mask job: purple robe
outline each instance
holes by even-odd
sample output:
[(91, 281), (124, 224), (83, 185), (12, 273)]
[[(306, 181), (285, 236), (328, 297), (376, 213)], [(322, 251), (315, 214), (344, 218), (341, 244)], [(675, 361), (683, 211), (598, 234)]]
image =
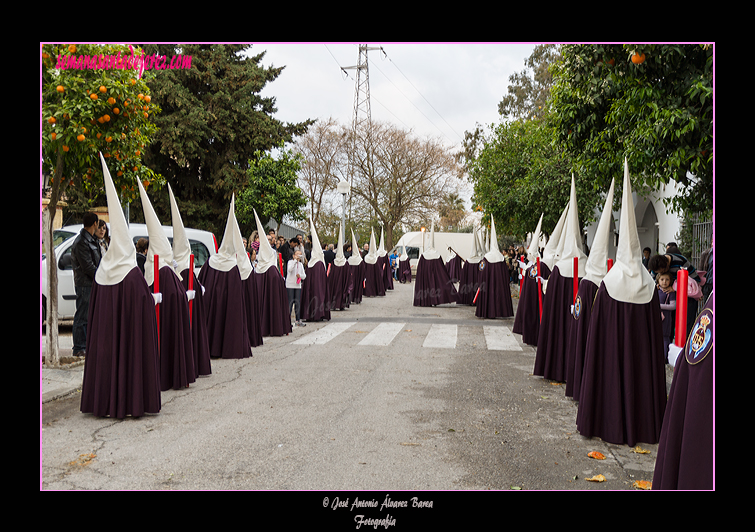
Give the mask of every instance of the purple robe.
[(365, 281), (365, 270), (366, 263), (362, 260), (358, 265), (354, 266), (350, 264), (349, 273), (349, 303), (360, 304), (362, 301), (364, 295)]
[(433, 306), (450, 303), (456, 303), (458, 300), (458, 293), (450, 278), (441, 258), (433, 259), (427, 259), (422, 255), (418, 261), (416, 278), (414, 284), (414, 306), (423, 307)]
[[(159, 271), (159, 291), (162, 295), (162, 301), (159, 305), (160, 316), (159, 327), (159, 346), (161, 379), (161, 390), (181, 389), (196, 381), (196, 370), (194, 364), (193, 344), (190, 325), (188, 301), (185, 288), (172, 268), (164, 265)], [(149, 286), (150, 291), (154, 291), (153, 286)]]
[(582, 378), (582, 374), (584, 363), (585, 346), (589, 330), (593, 304), (598, 288), (596, 284), (588, 279), (582, 279), (579, 284), (577, 297), (572, 314), (573, 322), (570, 326), (566, 352), (566, 378), (565, 395), (578, 401)]
[(504, 261), (491, 263), (484, 259), (477, 265), (480, 269), (479, 286), (479, 294), (477, 298), (475, 315), (479, 318), (506, 318), (514, 316), (513, 305), (509, 284), (510, 278), (508, 266)]
[(462, 267), (459, 281), (458, 296), (458, 304), (471, 305), (476, 305), (474, 298), (477, 292), (479, 285), (480, 270), (479, 269), (479, 263), (471, 263), (467, 261)]
[(462, 270), (463, 266), (461, 256), (456, 255), (448, 261), (445, 266), (449, 274), (450, 279), (455, 283), (460, 282), (461, 278)]
[(379, 259), (375, 264), (369, 264), (363, 260), (362, 263), (365, 267), (365, 280), (363, 296), (366, 297), (386, 296), (386, 292), (384, 282), (384, 275), (381, 262)]
[(263, 337), (274, 336), (284, 336), (292, 332), (291, 315), (284, 279), (277, 268), (270, 266), (265, 273), (254, 272), (255, 279), (257, 284), (257, 296), (260, 302), (259, 307), (260, 311)]
[(246, 323), (246, 315), (243, 285), (237, 265), (226, 272), (215, 269), (208, 263), (204, 264), (197, 279), (205, 288), (207, 327), (208, 338), (211, 358), (239, 359), (252, 356), (251, 348)]
[[(540, 302), (538, 292), (542, 293), (542, 287), (538, 288), (537, 271), (537, 267), (533, 266), (527, 270), (523, 282), (512, 332), (522, 335), (522, 341), (528, 345), (537, 346), (540, 327)], [(550, 274), (550, 270), (546, 264), (541, 261), (540, 269), (542, 278), (547, 280)], [(545, 298), (544, 293), (542, 297), (544, 305)]]
[[(211, 374), (211, 360), (207, 328), (206, 308), (207, 302), (206, 297), (202, 292), (202, 286), (199, 282), (197, 277), (192, 270), (193, 282), (193, 289), (195, 292), (195, 296), (191, 304), (190, 321), (195, 372), (196, 376), (205, 376)], [(187, 268), (181, 272), (182, 284), (185, 290), (188, 290), (189, 269)]]
[(329, 294), (328, 299), (330, 302), (331, 310), (344, 310), (349, 307), (350, 265), (347, 261), (343, 266), (332, 265), (328, 277), (328, 290)]
[(569, 328), (574, 321), (571, 315), (571, 306), (573, 302), (573, 279), (560, 276), (559, 267), (555, 266), (549, 277), (543, 304), (543, 310), (539, 333), (533, 374), (558, 382), (565, 382), (567, 377), (566, 368), (566, 348), (569, 335)]
[(403, 283), (408, 282), (412, 282), (412, 273), (411, 268), (410, 259), (403, 261), (399, 260), (399, 267), (398, 278), (399, 282)]
[(140, 417), (146, 413), (155, 414), (161, 410), (160, 374), (155, 304), (141, 271), (136, 267), (119, 283), (113, 286), (93, 284), (89, 308), (85, 363), (83, 375), (80, 412), (122, 419), (128, 416)]
[(658, 443), (667, 402), (665, 368), (659, 299), (655, 291), (650, 302), (643, 304), (620, 302), (610, 297), (602, 282), (594, 300), (586, 345), (576, 424), (581, 435), (587, 438), (596, 436), (609, 443), (633, 446), (640, 442), (651, 444)]
[(251, 348), (260, 346), (264, 344), (262, 330), (261, 304), (259, 296), (257, 282), (253, 272), (244, 280), (242, 280), (247, 331)]
[(703, 309), (697, 317), (686, 343), (677, 360), (663, 420), (652, 482), (652, 490), (714, 490), (714, 362), (713, 326), (714, 318), (714, 300), (712, 292)]
[(331, 320), (329, 290), (328, 284), (329, 280), (324, 262), (319, 261), (311, 267), (307, 267), (306, 272), (306, 277), (302, 282), (301, 306), (302, 305), (300, 316), (302, 320), (313, 322), (314, 321)]
[(378, 258), (378, 263), (382, 263), (381, 267), (383, 274), (383, 283), (386, 290), (394, 290), (393, 281), (393, 275), (389, 257), (390, 256), (386, 255)]

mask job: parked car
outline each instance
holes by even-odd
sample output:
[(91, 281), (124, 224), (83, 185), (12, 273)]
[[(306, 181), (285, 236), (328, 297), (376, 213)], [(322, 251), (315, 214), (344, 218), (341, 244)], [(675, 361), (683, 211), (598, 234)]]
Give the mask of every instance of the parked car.
[[(73, 271), (71, 261), (71, 246), (83, 227), (81, 224), (62, 227), (54, 231), (53, 242), (58, 271), (58, 319), (63, 320), (73, 319), (75, 311), (75, 302), (76, 298), (73, 280)], [(197, 275), (202, 267), (211, 256), (217, 253), (218, 246), (217, 241), (213, 233), (207, 231), (185, 228), (194, 257), (194, 268)], [(42, 307), (43, 323), (46, 319), (47, 299), (49, 291), (47, 276), (47, 262), (44, 254), (41, 262), (42, 286)], [(129, 230), (134, 244), (141, 238), (148, 238), (147, 228), (145, 224), (130, 223)], [(172, 242), (173, 226), (162, 226), (167, 238)]]

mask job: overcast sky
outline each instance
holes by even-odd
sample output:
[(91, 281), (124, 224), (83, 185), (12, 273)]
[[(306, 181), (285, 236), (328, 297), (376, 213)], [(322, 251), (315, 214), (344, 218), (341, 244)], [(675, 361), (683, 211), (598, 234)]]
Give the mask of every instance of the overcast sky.
[[(419, 136), (439, 137), (449, 145), (459, 147), (466, 131), (472, 131), (478, 123), (487, 126), (499, 121), (498, 104), (507, 91), (510, 76), (525, 69), (525, 61), (531, 54), (536, 43), (365, 43), (370, 47), (383, 47), (368, 52), (370, 100), (372, 121), (387, 121), (405, 129), (411, 129)], [(257, 54), (265, 50), (262, 66), (286, 66), (280, 76), (263, 90), (262, 96), (275, 96), (278, 110), (274, 117), (285, 122), (332, 117), (342, 124), (351, 124), (353, 119), (356, 70), (346, 68), (358, 65), (359, 56), (358, 43), (262, 43), (253, 45), (249, 53)], [(466, 185), (461, 193), (468, 207), (472, 189)]]

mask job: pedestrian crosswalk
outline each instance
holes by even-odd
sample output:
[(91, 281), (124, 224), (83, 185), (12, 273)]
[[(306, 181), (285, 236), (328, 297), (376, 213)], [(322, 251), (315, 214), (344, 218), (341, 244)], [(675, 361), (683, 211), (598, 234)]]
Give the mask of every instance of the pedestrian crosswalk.
[[(355, 321), (328, 323), (313, 331), (305, 334), (291, 343), (299, 345), (324, 345), (340, 337), (340, 343), (362, 346), (387, 346), (394, 345), (402, 332), (414, 332), (414, 336), (425, 334), (419, 347), (433, 349), (456, 349), (461, 329), (471, 328), (471, 325), (465, 325), (434, 323), (429, 326), (399, 322), (380, 322), (375, 325), (370, 323), (360, 322), (359, 327)], [(476, 326), (474, 331), (463, 331), (467, 335), (471, 334), (484, 338), (484, 344), (479, 340), (474, 343), (478, 347), (485, 346), (488, 350), (501, 351), (524, 351), (519, 339), (512, 333), (510, 325), (494, 325)], [(357, 334), (343, 334), (348, 332)]]

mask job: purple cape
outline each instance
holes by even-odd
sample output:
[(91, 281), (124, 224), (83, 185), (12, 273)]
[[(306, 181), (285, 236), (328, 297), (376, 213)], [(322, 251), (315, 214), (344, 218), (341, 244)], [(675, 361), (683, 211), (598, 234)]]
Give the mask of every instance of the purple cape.
[(242, 281), (237, 265), (225, 273), (214, 268), (208, 263), (204, 263), (197, 280), (206, 288), (205, 299), (209, 302), (206, 306), (207, 330), (211, 357), (215, 358), (238, 359), (252, 356), (248, 332), (246, 326), (246, 313), (244, 301)]
[(328, 278), (328, 298), (331, 310), (344, 310), (349, 307), (350, 265), (347, 261), (343, 266), (332, 265)]
[(569, 335), (569, 329), (573, 321), (570, 310), (573, 303), (573, 279), (560, 276), (559, 267), (555, 266), (549, 277), (543, 304), (543, 310), (539, 333), (533, 374), (552, 380), (560, 382), (566, 382), (566, 347)]
[(364, 293), (365, 279), (365, 267), (366, 263), (362, 260), (358, 265), (354, 266), (350, 264), (349, 273), (349, 303), (360, 304), (362, 301)]
[[(161, 390), (181, 389), (196, 381), (196, 371), (194, 363), (193, 345), (190, 326), (188, 301), (185, 289), (175, 272), (168, 266), (163, 266), (159, 271), (159, 291), (162, 295), (162, 301), (159, 305), (160, 316), (159, 327), (159, 346), (161, 377)], [(150, 286), (150, 291), (155, 290)]]
[(449, 274), (450, 279), (455, 283), (460, 282), (461, 278), (462, 270), (463, 266), (461, 256), (456, 255), (448, 261), (445, 266)]
[(582, 279), (579, 284), (577, 297), (572, 314), (573, 322), (570, 326), (566, 352), (566, 378), (565, 395), (578, 401), (582, 378), (585, 348), (592, 312), (593, 302), (599, 286), (587, 279)]
[(302, 319), (310, 322), (315, 321), (330, 320), (329, 280), (324, 262), (318, 261), (314, 266), (306, 268), (306, 277), (302, 282), (301, 303), (302, 307), (300, 315)]
[(399, 261), (399, 265), (398, 280), (403, 283), (408, 282), (412, 282), (412, 275), (411, 268), (410, 259), (403, 261)]
[(713, 344), (714, 300), (712, 292), (703, 309), (697, 317), (687, 341), (676, 362), (673, 378), (663, 421), (652, 483), (652, 490), (714, 490), (714, 349)]
[(285, 286), (285, 282), (278, 269), (270, 266), (265, 273), (254, 273), (257, 284), (257, 296), (260, 302), (259, 308), (261, 314), (262, 336), (283, 336), (288, 334), (292, 331), (291, 314), (288, 304), (288, 298)]
[(368, 297), (385, 296), (386, 292), (384, 284), (384, 275), (381, 261), (379, 260), (374, 264), (366, 263), (363, 259), (362, 263), (365, 267), (365, 280), (363, 296)]
[(480, 318), (505, 318), (514, 316), (513, 305), (509, 284), (510, 276), (507, 264), (503, 261), (495, 263), (490, 263), (484, 259), (477, 265), (480, 269), (479, 286), (479, 294), (477, 298), (475, 315)]
[(476, 305), (473, 301), (479, 286), (479, 278), (480, 276), (479, 263), (471, 263), (467, 261), (462, 267), (460, 276), (458, 294), (458, 304), (471, 305)]
[(421, 255), (417, 267), (414, 291), (414, 306), (426, 307), (450, 303), (456, 303), (458, 299), (458, 294), (456, 289), (450, 278), (441, 258), (433, 259), (426, 259)]
[(155, 304), (141, 271), (136, 266), (120, 283), (112, 286), (93, 283), (89, 309), (86, 353), (81, 396), (81, 412), (117, 418), (129, 416), (139, 417), (147, 413), (159, 413), (161, 406), (160, 375)]
[(257, 282), (254, 276), (254, 271), (244, 280), (242, 280), (246, 322), (246, 327), (251, 347), (257, 347), (263, 345), (261, 306), (259, 297), (257, 292), (258, 290)]
[(609, 443), (633, 446), (640, 442), (651, 444), (658, 443), (666, 405), (665, 363), (659, 301), (657, 291), (650, 302), (643, 304), (620, 302), (612, 299), (601, 282), (594, 301), (586, 345), (576, 424), (581, 435), (588, 438), (596, 436)]
[[(190, 321), (195, 372), (196, 376), (211, 375), (211, 360), (207, 328), (206, 308), (207, 302), (205, 296), (202, 292), (202, 287), (198, 280), (197, 276), (192, 271), (193, 281), (193, 289), (195, 292), (195, 296), (191, 305)], [(182, 284), (185, 290), (188, 290), (189, 269), (187, 268), (181, 272)]]
[[(512, 331), (517, 334), (521, 334), (523, 342), (528, 345), (537, 346), (540, 327), (540, 302), (538, 292), (542, 292), (542, 288), (538, 289), (537, 272), (537, 267), (533, 266), (527, 270), (523, 281), (515, 319)], [(550, 270), (546, 264), (541, 261), (541, 278), (548, 279), (550, 274)], [(544, 305), (545, 299), (544, 293), (542, 297)]]
[(382, 257), (379, 257), (378, 262), (384, 264), (384, 268), (381, 264), (381, 268), (383, 273), (383, 283), (386, 290), (394, 290), (393, 281), (393, 276), (391, 267), (390, 262), (390, 256), (386, 255)]

